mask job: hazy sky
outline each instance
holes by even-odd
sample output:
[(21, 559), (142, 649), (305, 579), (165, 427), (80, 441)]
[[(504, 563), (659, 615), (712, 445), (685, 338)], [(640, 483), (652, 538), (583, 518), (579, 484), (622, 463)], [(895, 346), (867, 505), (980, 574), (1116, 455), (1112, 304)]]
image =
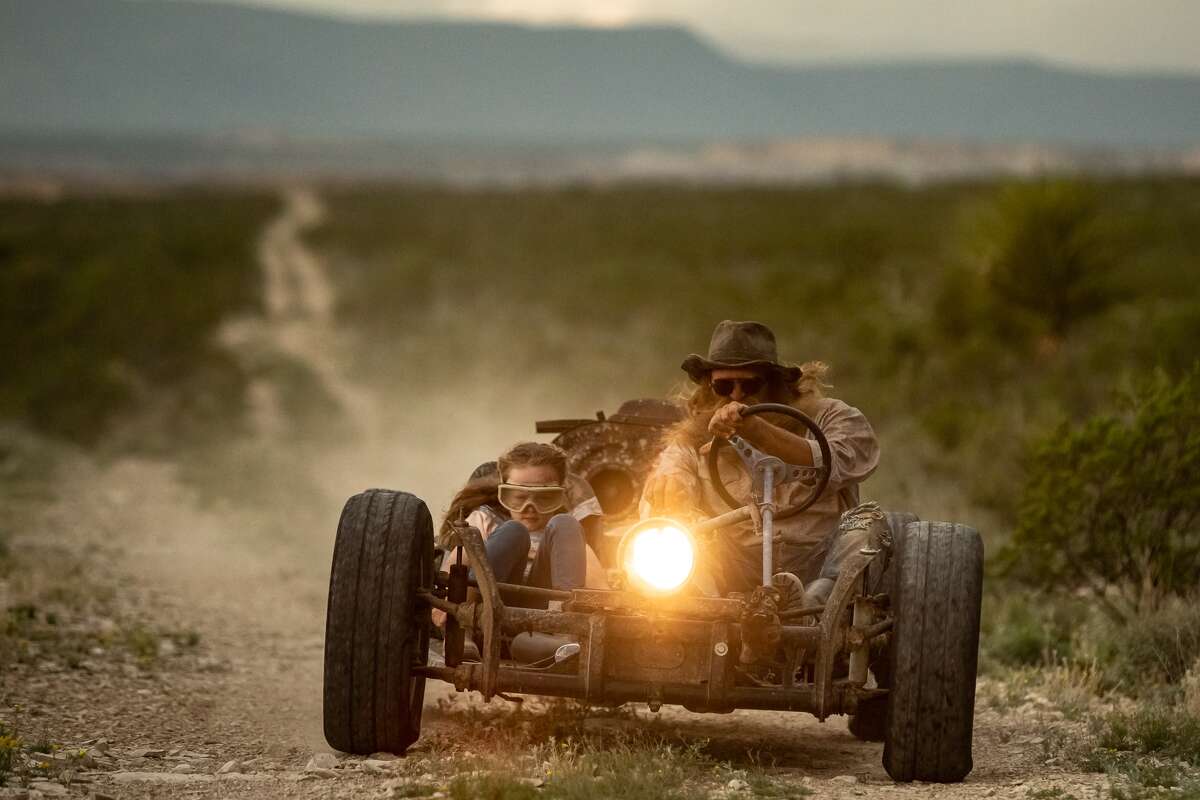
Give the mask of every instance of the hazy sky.
[(639, 22), (669, 22), (686, 24), (737, 55), (793, 61), (903, 57), (1028, 56), (1064, 64), (1115, 69), (1162, 69), (1200, 72), (1200, 0), (851, 0), (725, 0), (719, 3), (690, 0), (333, 0), (245, 0), (266, 5), (340, 13), (506, 20), (539, 24), (574, 23), (617, 25)]

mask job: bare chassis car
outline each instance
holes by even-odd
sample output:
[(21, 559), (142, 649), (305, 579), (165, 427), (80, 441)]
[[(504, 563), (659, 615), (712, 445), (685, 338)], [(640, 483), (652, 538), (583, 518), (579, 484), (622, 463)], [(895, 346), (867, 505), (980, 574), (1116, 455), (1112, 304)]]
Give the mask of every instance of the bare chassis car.
[[(651, 596), (631, 589), (558, 591), (497, 582), (477, 529), (457, 526), (449, 570), (435, 574), (432, 520), (426, 505), (412, 494), (375, 489), (350, 498), (341, 516), (332, 566), (325, 645), (324, 726), (330, 746), (348, 752), (403, 751), (419, 737), (425, 680), (433, 678), (482, 694), (485, 700), (510, 693), (567, 697), (597, 704), (644, 702), (655, 711), (665, 702), (701, 712), (727, 712), (738, 708), (807, 711), (822, 720), (833, 714), (849, 714), (854, 735), (884, 742), (883, 765), (893, 780), (961, 781), (971, 769), (971, 744), (982, 572), (982, 546), (978, 532), (965, 526), (917, 521), (913, 515), (887, 514), (887, 529), (844, 558), (825, 605), (811, 608), (780, 607), (780, 588), (772, 582), (773, 527), (775, 518), (800, 511), (818, 497), (828, 481), (829, 470), (789, 466), (735, 438), (710, 447), (709, 468), (717, 479), (717, 447), (730, 443), (755, 476), (755, 509), (745, 505), (690, 527), (695, 541), (752, 518), (763, 535), (763, 585), (745, 597)], [(525, 632), (568, 635), (579, 642), (579, 655), (550, 667), (525, 665), (501, 657), (505, 640)], [(774, 493), (780, 482), (808, 478), (814, 486), (806, 501), (783, 512), (774, 508)], [(428, 664), (431, 608), (446, 612), (444, 665)], [(746, 411), (802, 417), (830, 464), (829, 447), (816, 424), (790, 407), (764, 404)], [(482, 660), (463, 662), (463, 631), (474, 630)], [(849, 514), (841, 527), (858, 524)]]

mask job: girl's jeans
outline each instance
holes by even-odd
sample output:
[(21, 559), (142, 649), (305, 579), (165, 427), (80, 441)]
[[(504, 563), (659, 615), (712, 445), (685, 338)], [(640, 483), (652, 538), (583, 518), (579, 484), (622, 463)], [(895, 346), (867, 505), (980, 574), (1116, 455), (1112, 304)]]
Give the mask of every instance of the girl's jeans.
[(530, 533), (522, 523), (511, 519), (497, 527), (485, 542), (487, 556), (497, 580), (501, 582), (562, 590), (581, 588), (585, 585), (586, 565), (585, 537), (580, 522), (568, 513), (553, 516), (541, 534), (541, 541), (527, 579), (525, 575), (531, 543)]

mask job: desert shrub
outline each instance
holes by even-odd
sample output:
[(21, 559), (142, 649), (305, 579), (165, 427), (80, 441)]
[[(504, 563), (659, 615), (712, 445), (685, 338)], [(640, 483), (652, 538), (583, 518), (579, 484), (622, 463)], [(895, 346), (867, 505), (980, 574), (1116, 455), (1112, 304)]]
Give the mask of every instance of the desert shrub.
[(1121, 399), (1120, 412), (1098, 416), (1077, 427), (1065, 426), (1035, 444), (1030, 455), (1014, 536), (1002, 555), (1009, 573), (1031, 584), (1059, 590), (1087, 590), (1114, 617), (1120, 619), (1160, 605), (1166, 598), (1194, 593), (1200, 573), (1200, 368), (1194, 368), (1177, 381), (1161, 373)]
[(1096, 696), (1117, 692), (1149, 702), (1176, 702), (1200, 717), (1200, 633), (1200, 610), (1180, 601), (1153, 611), (1145, 611), (1133, 620), (1117, 622), (1086, 597), (1065, 597), (1047, 593), (1024, 593), (1008, 586), (1002, 595), (994, 593), (985, 599), (981, 633), (981, 670), (1014, 683), (1020, 697), (1028, 687), (1018, 685), (1026, 669), (1044, 685), (1059, 671)]
[(0, 782), (4, 781), (13, 770), (22, 747), (22, 741), (15, 731), (0, 722)]
[(1200, 800), (1200, 779), (1195, 768), (1181, 761), (1149, 755), (1141, 755), (1131, 752), (1097, 748), (1084, 755), (1083, 766), (1094, 771), (1107, 773), (1111, 779), (1111, 797), (1115, 800)]
[(1116, 298), (1110, 280), (1114, 267), (1111, 242), (1107, 241), (1099, 195), (1084, 184), (1066, 181), (1053, 181), (1013, 186), (1001, 192), (984, 227), (980, 231), (988, 285), (1000, 300), (1041, 320), (1051, 334), (1061, 338), (1080, 321), (1103, 310)]
[(1188, 713), (1200, 718), (1200, 659), (1199, 657), (1185, 675), (1181, 683), (1182, 697), (1182, 708)]
[(711, 772), (714, 766), (695, 746), (678, 747), (658, 741), (651, 737), (632, 737), (612, 742), (602, 749), (585, 748), (573, 742), (563, 743), (546, 761), (549, 773), (543, 796), (565, 800), (588, 800), (616, 796), (640, 800), (676, 800), (696, 796), (696, 787), (687, 785), (704, 771)]
[[(438, 785), (426, 782), (415, 781), (396, 786), (389, 790), (391, 797), (398, 798), (424, 798), (432, 796), (440, 791)], [(466, 796), (473, 796), (467, 793)], [(468, 791), (472, 787), (467, 787)], [(457, 795), (451, 794), (452, 797)]]
[(487, 774), (471, 775), (457, 775), (448, 786), (449, 797), (455, 800), (532, 800), (540, 796), (537, 789), (515, 777), (498, 774)]
[(1089, 736), (1080, 741), (1076, 756), (1081, 766), (1092, 771), (1108, 773), (1112, 781), (1111, 796), (1117, 800), (1195, 800), (1200, 794), (1200, 718), (1177, 708), (1151, 703), (1134, 711), (1112, 712), (1091, 722)]
[(1176, 694), (1185, 690), (1184, 679), (1200, 657), (1200, 608), (1181, 602), (1173, 602), (1157, 610), (1144, 612), (1130, 623), (1118, 623), (1108, 619), (1097, 619), (1080, 631), (1074, 657), (1096, 665), (1106, 686), (1139, 696), (1153, 695), (1164, 688), (1173, 687)]
[(1094, 721), (1092, 725), (1092, 767), (1103, 767), (1108, 764), (1119, 763), (1130, 756), (1149, 756), (1176, 760), (1194, 766), (1200, 766), (1200, 719), (1180, 709), (1152, 703), (1131, 712), (1112, 712)]
[(1111, 796), (1114, 800), (1200, 800), (1200, 779), (1181, 777), (1179, 781), (1165, 786), (1161, 785), (1144, 784), (1134, 779), (1129, 783), (1117, 782), (1112, 785)]
[(1087, 605), (1076, 600), (1010, 586), (986, 597), (981, 628), (984, 665), (1009, 666), (1037, 666), (1060, 663), (1071, 658), (1075, 650), (1074, 635), (1086, 621), (1089, 610)]
[(1047, 787), (1039, 789), (1028, 789), (1025, 795), (1028, 800), (1076, 800), (1075, 796), (1068, 793), (1060, 787)]

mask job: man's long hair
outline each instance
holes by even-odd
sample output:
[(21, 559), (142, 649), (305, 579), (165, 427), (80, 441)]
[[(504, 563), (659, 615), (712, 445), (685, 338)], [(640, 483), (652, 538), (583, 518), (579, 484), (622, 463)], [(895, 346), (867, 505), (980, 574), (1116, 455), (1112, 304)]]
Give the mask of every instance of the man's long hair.
[[(712, 438), (707, 429), (713, 413), (729, 400), (715, 394), (709, 382), (705, 380), (696, 385), (690, 393), (683, 393), (679, 400), (686, 413), (685, 419), (672, 427), (665, 437), (667, 442), (693, 448), (697, 448)], [(822, 361), (810, 361), (801, 365), (801, 375), (794, 381), (785, 381), (779, 371), (770, 371), (764, 396), (764, 402), (780, 403), (796, 407), (813, 417), (815, 413), (810, 401), (824, 396), (822, 390), (829, 387), (823, 381), (830, 368)], [(800, 424), (789, 418), (781, 416), (772, 420), (790, 430), (797, 429)]]

